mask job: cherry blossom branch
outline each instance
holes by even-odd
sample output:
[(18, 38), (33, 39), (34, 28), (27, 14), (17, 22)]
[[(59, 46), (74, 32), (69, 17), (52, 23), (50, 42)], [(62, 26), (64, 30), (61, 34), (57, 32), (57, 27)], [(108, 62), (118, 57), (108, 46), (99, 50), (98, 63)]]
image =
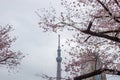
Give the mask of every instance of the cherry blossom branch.
[(117, 30), (112, 30), (100, 32), (98, 32), (102, 34), (107, 33), (113, 33), (120, 32), (120, 30), (116, 29)]
[(118, 0), (114, 0), (119, 8), (120, 8), (120, 4), (119, 4)]
[(112, 14), (108, 8), (99, 0), (97, 0), (102, 6), (108, 13), (111, 17), (112, 15)]
[(80, 76), (74, 78), (74, 80), (80, 80), (88, 78), (93, 76), (98, 75), (104, 72), (107, 73), (111, 73), (115, 75), (120, 75), (120, 71), (115, 70), (111, 69), (105, 69), (107, 68), (103, 69), (99, 69), (87, 74), (84, 74)]
[(89, 32), (86, 30), (82, 30), (81, 32), (92, 35), (93, 36), (95, 36), (105, 38), (116, 42), (120, 42), (120, 39), (117, 37), (111, 36), (104, 34), (99, 33), (90, 31)]
[(120, 23), (120, 20), (117, 20), (119, 19), (112, 15), (112, 14), (108, 8), (99, 0), (97, 0), (108, 13), (111, 17), (112, 18), (117, 22)]
[(69, 23), (62, 22), (62, 24), (66, 24), (67, 26), (71, 26), (71, 27), (80, 31), (86, 34), (88, 34), (94, 36), (105, 38), (116, 42), (120, 42), (120, 38), (119, 38), (115, 36), (110, 36), (102, 33), (109, 33), (116, 32), (120, 32), (120, 30), (115, 30), (111, 31), (113, 30), (110, 31), (98, 32), (96, 32), (90, 31), (91, 25), (92, 27), (91, 22), (90, 22), (88, 26), (90, 26), (87, 28), (90, 28), (86, 30), (82, 30), (76, 27), (72, 24), (67, 24)]
[(15, 57), (9, 57), (9, 56), (5, 58), (1, 60), (0, 59), (0, 63), (6, 61), (11, 58), (13, 59)]

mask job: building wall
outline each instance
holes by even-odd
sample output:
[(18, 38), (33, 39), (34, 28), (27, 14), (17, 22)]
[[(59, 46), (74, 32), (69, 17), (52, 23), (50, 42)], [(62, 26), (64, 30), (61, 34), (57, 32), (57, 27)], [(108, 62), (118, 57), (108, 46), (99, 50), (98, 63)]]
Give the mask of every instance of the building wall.
[[(84, 67), (86, 68), (82, 69), (81, 74), (82, 76), (82, 74), (86, 74), (91, 72), (95, 70), (95, 62), (94, 62), (90, 61), (92, 62), (87, 62)], [(106, 80), (106, 76), (105, 73), (102, 73), (102, 74), (92, 77), (85, 79), (82, 80)]]

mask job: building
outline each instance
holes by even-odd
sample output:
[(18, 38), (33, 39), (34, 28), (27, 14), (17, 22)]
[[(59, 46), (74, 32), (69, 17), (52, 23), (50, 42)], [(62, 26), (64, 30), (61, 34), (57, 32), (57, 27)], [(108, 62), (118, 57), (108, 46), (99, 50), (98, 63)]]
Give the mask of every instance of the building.
[[(86, 62), (86, 65), (85, 63), (84, 68), (81, 72), (81, 74), (86, 74), (95, 70), (95, 69), (99, 69), (99, 65), (98, 62), (95, 66), (95, 62), (91, 61), (90, 62)], [(106, 75), (107, 74), (103, 73), (102, 74), (94, 76), (95, 77), (86, 78), (88, 79), (82, 79), (85, 80), (106, 80)]]

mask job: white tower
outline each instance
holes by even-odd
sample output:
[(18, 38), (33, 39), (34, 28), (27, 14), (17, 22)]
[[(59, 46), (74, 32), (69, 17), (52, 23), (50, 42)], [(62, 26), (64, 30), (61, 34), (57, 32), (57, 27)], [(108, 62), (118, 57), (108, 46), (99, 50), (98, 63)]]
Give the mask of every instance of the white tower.
[(62, 59), (61, 55), (60, 42), (60, 35), (58, 35), (58, 44), (57, 57), (56, 59), (57, 63), (57, 75), (56, 78), (57, 76), (56, 80), (61, 80), (61, 63)]

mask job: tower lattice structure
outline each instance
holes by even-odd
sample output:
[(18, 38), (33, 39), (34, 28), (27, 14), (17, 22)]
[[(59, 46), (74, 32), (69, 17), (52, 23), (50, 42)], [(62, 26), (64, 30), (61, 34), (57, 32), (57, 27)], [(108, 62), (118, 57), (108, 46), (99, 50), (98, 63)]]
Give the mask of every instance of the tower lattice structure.
[(62, 59), (61, 54), (60, 41), (60, 35), (58, 35), (58, 43), (57, 56), (56, 60), (57, 62), (57, 75), (56, 78), (57, 76), (56, 80), (61, 80), (61, 65)]

